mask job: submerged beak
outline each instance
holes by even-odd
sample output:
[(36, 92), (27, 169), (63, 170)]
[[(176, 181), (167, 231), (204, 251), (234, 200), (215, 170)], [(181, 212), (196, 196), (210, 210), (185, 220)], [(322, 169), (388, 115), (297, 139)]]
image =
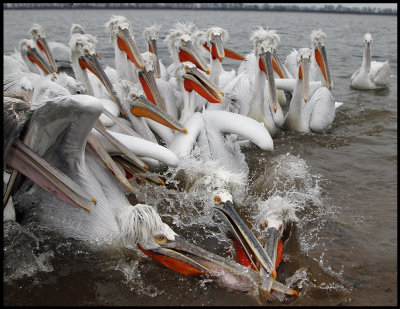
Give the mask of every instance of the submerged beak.
[(211, 55), (213, 60), (216, 59), (218, 59), (221, 63), (225, 56), (225, 53), (223, 43), (220, 35), (216, 35), (211, 39), (210, 44), (211, 42)]
[(54, 71), (43, 58), (38, 52), (36, 48), (32, 48), (28, 47), (27, 56), (27, 57), (31, 62), (35, 64), (47, 75), (54, 72)]
[(87, 69), (89, 70), (98, 77), (105, 87), (110, 95), (112, 99), (118, 106), (122, 115), (126, 118), (126, 113), (120, 101), (115, 92), (111, 83), (98, 60), (98, 56), (95, 54), (87, 54), (79, 58), (79, 63), (82, 69)]
[(180, 45), (179, 50), (180, 50), (179, 54), (179, 58), (181, 62), (185, 62), (187, 61), (191, 62), (195, 64), (197, 68), (207, 73), (208, 74), (210, 74), (210, 69), (209, 69), (207, 64), (202, 56), (195, 49), (190, 41), (186, 41), (184, 44)]
[[(260, 272), (263, 268), (268, 275), (272, 275), (275, 280), (277, 275), (275, 268), (275, 265), (270, 257), (263, 248), (257, 239), (237, 213), (232, 202), (230, 201), (222, 202), (219, 196), (214, 196), (215, 208), (216, 209), (227, 226), (233, 234), (240, 254), (244, 254), (248, 261), (248, 262), (255, 271)], [(270, 282), (267, 288), (268, 293), (272, 286), (273, 280), (269, 280)]]
[(244, 266), (209, 252), (184, 240), (178, 236), (176, 236), (174, 241), (168, 240), (158, 248), (156, 249), (145, 250), (138, 244), (139, 249), (147, 255), (163, 264), (166, 267), (185, 275), (202, 275), (202, 274), (217, 278), (240, 282), (245, 282), (246, 287), (259, 286), (260, 284), (260, 275), (252, 270)]
[(259, 57), (259, 62), (260, 68), (266, 75), (266, 76), (268, 83), (268, 90), (270, 104), (271, 104), (275, 113), (276, 113), (277, 109), (277, 104), (278, 104), (276, 92), (275, 81), (273, 74), (273, 70), (272, 55), (268, 50), (267, 52), (261, 53)]
[(186, 134), (187, 132), (186, 128), (183, 127), (183, 125), (170, 115), (159, 108), (142, 95), (132, 98), (131, 106), (130, 112), (134, 115), (140, 117), (145, 117), (153, 120), (174, 130), (177, 130)]
[(157, 42), (156, 39), (153, 39), (149, 41), (148, 47), (149, 51), (155, 55), (156, 57), (156, 62), (154, 68), (154, 72), (157, 78), (160, 78), (161, 76), (161, 70), (160, 65), (158, 52), (156, 42)]
[(11, 147), (6, 158), (6, 163), (13, 168), (32, 180), (35, 183), (57, 197), (69, 203), (80, 207), (90, 212), (89, 204), (93, 202), (96, 206), (96, 200), (85, 193), (80, 186), (67, 176), (47, 162), (19, 140), (16, 140)]
[(367, 69), (368, 73), (370, 72), (371, 62), (371, 42), (365, 42), (364, 46), (365, 50), (365, 53)]
[(46, 38), (39, 37), (36, 41), (37, 46), (44, 52), (47, 58), (52, 69), (55, 73), (58, 73), (58, 70), (53, 56), (48, 45)]
[(145, 67), (143, 59), (139, 50), (132, 38), (128, 30), (129, 29), (119, 29), (119, 31), (117, 34), (117, 43), (120, 50), (125, 52), (128, 58), (136, 67), (142, 69), (143, 71)]
[(298, 75), (300, 80), (301, 79), (302, 80), (303, 88), (303, 95), (305, 103), (307, 103), (308, 99), (309, 91), (309, 76), (310, 64), (310, 60), (308, 59), (301, 59), (300, 62), (299, 71)]
[(148, 72), (144, 70), (140, 70), (138, 73), (139, 79), (140, 82), (147, 98), (150, 101), (157, 106), (166, 113), (166, 109), (164, 101), (161, 96), (158, 89), (154, 75), (155, 73), (151, 71)]
[(327, 83), (330, 90), (332, 89), (332, 82), (328, 63), (325, 46), (321, 46), (319, 43), (317, 47), (315, 50), (315, 58), (318, 65)]
[(220, 98), (219, 93), (217, 89), (213, 84), (204, 74), (200, 73), (195, 67), (186, 69), (186, 73), (183, 74), (184, 82), (184, 86), (186, 91), (190, 92), (194, 90), (207, 100), (208, 102), (213, 103), (221, 103), (222, 99)]

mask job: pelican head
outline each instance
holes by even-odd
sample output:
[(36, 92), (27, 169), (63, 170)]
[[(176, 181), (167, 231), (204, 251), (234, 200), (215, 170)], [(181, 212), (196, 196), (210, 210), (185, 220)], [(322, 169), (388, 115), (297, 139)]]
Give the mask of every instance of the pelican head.
[(314, 52), (314, 54), (315, 60), (326, 82), (327, 83), (330, 90), (332, 89), (332, 83), (328, 62), (326, 52), (326, 33), (319, 29), (318, 30), (314, 30), (311, 32), (311, 36), (312, 48)]
[(112, 44), (116, 43), (119, 49), (124, 52), (129, 60), (138, 68), (144, 69), (143, 59), (134, 39), (132, 27), (128, 20), (122, 16), (112, 16), (110, 20), (105, 24), (106, 30), (110, 35), (110, 40)]
[(37, 67), (47, 75), (55, 71), (50, 67), (48, 63), (38, 52), (32, 40), (31, 40), (24, 39), (20, 41), (19, 48), (20, 53), (22, 58), (27, 65), (31, 70), (33, 72), (35, 72), (40, 73), (37, 69)]
[(229, 35), (228, 32), (224, 29), (220, 27), (212, 27), (207, 30), (205, 34), (206, 40), (208, 42), (211, 44), (211, 49), (210, 51), (212, 59), (218, 59), (221, 63), (225, 56), (224, 43), (229, 39)]
[(220, 97), (219, 92), (214, 84), (202, 73), (197, 69), (196, 65), (191, 62), (183, 62), (178, 65), (175, 69), (174, 74), (178, 81), (182, 81), (185, 90), (189, 92), (194, 90), (206, 99), (209, 103), (220, 103), (223, 101)]
[(83, 34), (85, 33), (84, 29), (81, 25), (73, 23), (72, 22), (70, 30), (70, 34), (71, 36), (75, 34)]
[(160, 27), (157, 23), (153, 25), (145, 28), (143, 32), (143, 36), (145, 37), (146, 42), (148, 46), (148, 51), (152, 53), (156, 56), (154, 71), (158, 79), (159, 77), (160, 79), (160, 74), (161, 70), (159, 61), (159, 57), (157, 47), (157, 41), (159, 37), (159, 33)]
[(366, 33), (364, 36), (364, 56), (368, 73), (370, 72), (371, 62), (371, 52), (372, 36), (370, 33)]
[(89, 34), (76, 34), (71, 37), (69, 45), (70, 49), (70, 56), (75, 75), (78, 80), (84, 81), (86, 80), (88, 91), (91, 87), (88, 80), (84, 78), (84, 73), (86, 69), (92, 72), (96, 76), (98, 77), (105, 87), (110, 95), (112, 99), (118, 106), (122, 114), (125, 116), (126, 114), (118, 98), (115, 93), (112, 85), (102, 67), (98, 59), (99, 56), (96, 51), (96, 45), (97, 41), (96, 38)]
[(32, 38), (40, 50), (42, 50), (45, 54), (53, 71), (57, 73), (57, 67), (53, 56), (48, 45), (47, 38), (46, 40), (45, 32), (42, 26), (38, 24), (33, 24), (33, 25), (29, 31), (29, 32), (32, 36)]
[(251, 39), (253, 42), (255, 50), (255, 54), (259, 59), (259, 67), (261, 71), (265, 73), (268, 83), (269, 101), (273, 109), (276, 114), (278, 101), (277, 99), (274, 75), (273, 76), (274, 69), (280, 76), (284, 77), (284, 72), (283, 67), (278, 58), (276, 54), (276, 50), (278, 43), (280, 39), (278, 35), (275, 30), (266, 30), (260, 27), (252, 33)]
[(225, 276), (229, 277), (233, 275), (242, 280), (245, 278), (248, 283), (256, 285), (260, 282), (258, 274), (241, 265), (216, 255), (190, 243), (182, 238), (171, 229), (167, 224), (163, 223), (160, 217), (152, 207), (142, 204), (136, 204), (138, 205), (126, 207), (119, 215), (117, 219), (120, 226), (120, 233), (124, 246), (131, 248), (136, 245), (145, 254), (161, 263), (166, 267), (185, 275), (199, 275), (203, 274), (218, 277)]
[(198, 69), (202, 70), (208, 74), (210, 74), (210, 70), (207, 64), (204, 59), (200, 54), (196, 46), (192, 41), (192, 34), (191, 30), (195, 25), (191, 23), (185, 24), (177, 22), (175, 29), (171, 30), (169, 35), (164, 39), (168, 44), (169, 50), (175, 62), (176, 63), (189, 61), (195, 64)]
[(310, 66), (312, 54), (311, 50), (308, 48), (302, 48), (298, 50), (297, 63), (299, 68), (298, 77), (302, 81), (303, 87), (303, 93), (305, 104), (308, 100), (309, 90), (309, 76)]
[(187, 130), (175, 119), (170, 115), (159, 108), (157, 106), (147, 99), (142, 90), (136, 85), (129, 81), (124, 80), (120, 80), (116, 83), (115, 88), (118, 96), (122, 102), (130, 108), (130, 112), (134, 115), (140, 117), (145, 117), (153, 120), (174, 130), (177, 130), (184, 133), (187, 133)]
[[(221, 218), (233, 234), (236, 245), (238, 250), (238, 254), (242, 259), (241, 263), (247, 266), (251, 265), (251, 268), (259, 272), (263, 269), (268, 273), (272, 275), (275, 280), (277, 275), (275, 268), (275, 265), (270, 258), (257, 239), (235, 210), (232, 196), (226, 189), (219, 189), (214, 192), (214, 206)], [(268, 293), (272, 286), (272, 280), (268, 289)]]

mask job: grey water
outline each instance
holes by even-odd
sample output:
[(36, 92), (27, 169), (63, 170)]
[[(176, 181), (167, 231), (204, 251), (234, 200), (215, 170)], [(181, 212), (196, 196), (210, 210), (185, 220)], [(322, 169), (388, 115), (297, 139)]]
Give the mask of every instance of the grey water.
[[(226, 29), (230, 36), (227, 46), (243, 54), (251, 52), (253, 48), (249, 34), (259, 26), (276, 30), (280, 36), (278, 55), (282, 61), (295, 48), (310, 47), (310, 32), (320, 27), (327, 33), (327, 54), (334, 85), (332, 93), (336, 100), (345, 103), (338, 109), (331, 130), (322, 134), (281, 131), (274, 139), (274, 150), (266, 153), (255, 146), (243, 149), (250, 172), (245, 193), (237, 199), (239, 212), (257, 234), (261, 234), (259, 205), (277, 196), (282, 196), (299, 205), (298, 220), (289, 227), (284, 244), (283, 261), (277, 270), (279, 281), (299, 291), (300, 296), (271, 300), (272, 305), (397, 305), (397, 32), (397, 16), (239, 11), (138, 10), (4, 10), (4, 54), (12, 53), (22, 38), (29, 38), (28, 31), (33, 23), (39, 23), (45, 28), (48, 39), (68, 44), (70, 23), (80, 23), (87, 33), (97, 36), (97, 50), (101, 57), (103, 66), (113, 66), (114, 53), (104, 26), (112, 15), (124, 15), (131, 22), (139, 49), (146, 51), (142, 30), (156, 22), (161, 26), (158, 48), (163, 62), (166, 66), (171, 63), (167, 46), (162, 40), (177, 21), (192, 22), (200, 29), (216, 25)], [(79, 241), (64, 238), (42, 226), (38, 226), (23, 218), (21, 224), (8, 222), (4, 225), (3, 264), (3, 305), (220, 305), (266, 305), (251, 295), (229, 291), (207, 278), (189, 277), (174, 272), (139, 253), (123, 249), (96, 250)], [(205, 249), (226, 257), (233, 255), (232, 244), (216, 224), (209, 223), (210, 216), (205, 200), (184, 190), (184, 185), (172, 179), (169, 186), (160, 189), (147, 184), (140, 186), (130, 200), (152, 204), (165, 221), (180, 235)], [(350, 89), (350, 76), (362, 64), (363, 36), (367, 31), (373, 35), (372, 60), (389, 62), (391, 69), (391, 81), (388, 89), (372, 91)], [(239, 61), (224, 59), (225, 69), (238, 69)]]

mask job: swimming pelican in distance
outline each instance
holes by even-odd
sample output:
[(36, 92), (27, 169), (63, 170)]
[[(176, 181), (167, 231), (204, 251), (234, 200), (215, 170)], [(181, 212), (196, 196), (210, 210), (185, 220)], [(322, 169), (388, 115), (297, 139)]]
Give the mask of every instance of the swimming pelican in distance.
[(371, 52), (372, 36), (369, 32), (364, 35), (364, 50), (362, 64), (360, 68), (352, 74), (351, 79), (351, 87), (355, 89), (359, 89), (363, 90), (368, 89), (380, 89), (388, 87), (389, 83), (390, 75), (390, 67), (388, 61), (383, 62), (375, 61), (371, 61)]
[[(225, 280), (226, 284), (232, 283), (232, 278), (243, 282), (240, 288), (248, 290), (259, 285), (261, 281), (259, 274), (241, 265), (218, 256), (191, 244), (181, 238), (168, 226), (164, 223), (152, 207), (143, 204), (131, 205), (112, 174), (100, 161), (85, 150), (86, 141), (102, 110), (94, 96), (77, 95), (68, 97), (60, 97), (38, 107), (32, 117), (37, 129), (33, 133), (36, 141), (47, 141), (31, 145), (37, 153), (41, 153), (44, 159), (62, 171), (81, 186), (82, 190), (97, 197), (97, 205), (91, 207), (90, 212), (84, 212), (77, 208), (65, 205), (63, 201), (56, 200), (48, 193), (35, 186), (26, 192), (24, 186), (15, 195), (22, 212), (26, 206), (34, 209), (35, 220), (58, 232), (63, 236), (86, 241), (98, 246), (125, 247), (129, 249), (139, 248), (142, 252), (173, 270), (188, 275), (198, 275), (203, 274)], [(38, 202), (33, 205), (22, 202), (26, 198), (33, 199)], [(53, 118), (47, 116), (52, 109), (55, 113)], [(50, 138), (43, 138), (41, 134), (46, 134)], [(56, 124), (63, 120), (63, 126)]]
[[(326, 51), (326, 33), (320, 29), (311, 31), (311, 45), (312, 55), (310, 67), (310, 82), (320, 81), (322, 86), (327, 87), (330, 91), (333, 87), (333, 83), (330, 72)], [(297, 67), (298, 50), (294, 49), (286, 58), (284, 64), (287, 68), (290, 73), (293, 77), (297, 76), (298, 65)]]
[(147, 44), (148, 48), (148, 51), (156, 55), (156, 63), (154, 71), (156, 75), (157, 78), (160, 78), (166, 81), (170, 80), (169, 79), (169, 75), (167, 70), (161, 60), (159, 56), (157, 45), (157, 40), (159, 39), (159, 35), (160, 25), (156, 24), (153, 25), (148, 27), (146, 27), (143, 31), (143, 35)]
[(272, 218), (277, 218), (278, 223), (282, 222), (281, 217), (277, 216), (273, 217), (269, 216), (269, 221), (271, 221), (269, 233), (266, 245), (266, 251), (239, 215), (235, 209), (232, 196), (229, 191), (222, 189), (214, 191), (214, 208), (226, 226), (232, 233), (237, 250), (238, 258), (240, 263), (262, 274), (263, 283), (260, 287), (261, 294), (266, 293), (268, 296), (271, 290), (290, 295), (298, 296), (298, 292), (289, 288), (275, 280), (277, 276), (276, 268), (278, 263), (276, 263), (278, 248), (278, 242), (283, 231), (282, 224), (278, 232), (274, 233), (275, 222)]
[(309, 76), (310, 64), (312, 56), (312, 51), (308, 48), (301, 48), (298, 53), (298, 72), (295, 86), (290, 104), (289, 109), (285, 117), (284, 128), (296, 131), (305, 132), (311, 132), (311, 131), (320, 133), (329, 128), (333, 121), (335, 116), (335, 101), (327, 87), (320, 87), (310, 94)]

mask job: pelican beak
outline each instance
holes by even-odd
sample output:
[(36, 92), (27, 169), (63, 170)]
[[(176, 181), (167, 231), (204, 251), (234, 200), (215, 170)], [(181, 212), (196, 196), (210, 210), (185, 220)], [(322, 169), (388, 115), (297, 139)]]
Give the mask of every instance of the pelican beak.
[(271, 290), (273, 282), (276, 278), (277, 274), (275, 269), (275, 265), (270, 257), (263, 248), (260, 243), (244, 222), (240, 217), (234, 208), (233, 203), (229, 200), (223, 203), (221, 199), (217, 194), (214, 199), (215, 208), (218, 212), (221, 218), (233, 234), (235, 239), (234, 238), (238, 251), (238, 255), (241, 259), (241, 264), (250, 265), (255, 271), (260, 272), (262, 269), (267, 275), (266, 282), (262, 283), (267, 292)]
[(79, 57), (79, 63), (82, 69), (82, 70), (87, 69), (97, 76), (106, 88), (112, 99), (118, 106), (122, 115), (126, 118), (126, 113), (119, 99), (116, 94), (110, 81), (103, 69), (100, 63), (96, 54), (87, 54)]
[(186, 73), (182, 76), (184, 80), (184, 86), (186, 91), (190, 92), (194, 90), (207, 100), (208, 102), (213, 103), (221, 103), (222, 99), (220, 98), (219, 93), (220, 93), (210, 80), (203, 74), (199, 72), (196, 68), (187, 68)]
[(321, 46), (319, 43), (317, 47), (315, 50), (315, 58), (318, 65), (323, 75), (325, 80), (327, 83), (330, 90), (332, 89), (332, 82), (328, 63), (325, 46)]
[(214, 35), (210, 42), (211, 44), (211, 55), (213, 60), (216, 59), (218, 59), (221, 63), (225, 56), (225, 53), (223, 43), (220, 35)]
[(144, 70), (140, 70), (138, 73), (139, 79), (140, 82), (147, 98), (150, 101), (166, 113), (166, 109), (164, 101), (161, 96), (158, 89), (154, 75), (155, 73), (151, 71), (148, 72)]
[(179, 58), (181, 62), (185, 62), (187, 61), (191, 62), (195, 64), (197, 68), (207, 73), (208, 74), (210, 74), (210, 69), (209, 69), (207, 64), (204, 59), (196, 50), (191, 42), (192, 41), (186, 41), (186, 42), (179, 46)]
[(6, 158), (6, 164), (23, 174), (42, 188), (59, 198), (73, 205), (79, 206), (89, 212), (91, 208), (87, 207), (92, 203), (96, 204), (96, 200), (94, 198), (90, 197), (82, 190), (80, 186), (67, 176), (47, 162), (27, 146), (17, 139), (11, 147)]
[(154, 72), (157, 78), (160, 78), (161, 76), (161, 70), (160, 65), (158, 52), (156, 42), (158, 41), (155, 39), (151, 39), (149, 42), (148, 46), (148, 50), (156, 56), (156, 62), (154, 68)]
[(275, 266), (276, 269), (280, 263), (281, 259), (282, 239), (281, 241), (282, 235), (282, 226), (280, 226), (278, 230), (274, 227), (267, 227), (266, 233), (267, 237), (267, 239), (265, 245), (265, 249), (267, 253), (271, 258), (272, 262)]
[(147, 255), (161, 263), (168, 268), (185, 275), (204, 275), (225, 280), (239, 282), (247, 287), (260, 286), (261, 277), (258, 273), (242, 265), (209, 252), (184, 240), (178, 236), (175, 236), (175, 241), (167, 240), (156, 249), (145, 250), (138, 244), (139, 249)]
[(259, 59), (259, 64), (260, 68), (266, 75), (266, 76), (268, 83), (268, 90), (270, 104), (271, 104), (275, 113), (276, 113), (278, 104), (276, 92), (275, 81), (273, 74), (273, 69), (272, 56), (271, 52), (267, 51), (260, 54)]
[(46, 38), (40, 37), (36, 39), (36, 43), (39, 48), (40, 49), (44, 52), (49, 62), (53, 72), (58, 73), (58, 70), (53, 56), (48, 45)]
[(44, 57), (41, 57), (36, 48), (34, 48), (28, 47), (27, 56), (27, 57), (31, 62), (35, 64), (47, 75), (53, 72), (53, 70), (43, 58)]
[(371, 62), (371, 42), (365, 42), (364, 46), (365, 50), (366, 60), (368, 73), (370, 72)]
[(134, 115), (140, 117), (145, 117), (153, 120), (174, 130), (182, 132), (186, 134), (187, 132), (186, 128), (174, 118), (170, 115), (159, 108), (142, 95), (132, 98), (131, 106), (130, 112)]
[(128, 58), (136, 67), (142, 69), (143, 71), (145, 67), (143, 59), (139, 50), (132, 38), (132, 37), (129, 32), (128, 29), (123, 29), (119, 28), (119, 32), (117, 34), (117, 43), (120, 50), (125, 52)]
[(305, 103), (307, 103), (308, 99), (309, 91), (309, 78), (310, 64), (310, 60), (308, 59), (301, 59), (300, 62), (299, 71), (298, 75), (300, 80), (301, 79), (303, 82), (303, 94)]
[(236, 60), (245, 60), (245, 56), (229, 48), (225, 47), (224, 48), (225, 57), (230, 58)]
[(278, 74), (280, 78), (288, 78), (288, 76), (287, 72), (277, 55), (276, 50), (274, 50), (272, 58), (272, 63), (274, 71)]

